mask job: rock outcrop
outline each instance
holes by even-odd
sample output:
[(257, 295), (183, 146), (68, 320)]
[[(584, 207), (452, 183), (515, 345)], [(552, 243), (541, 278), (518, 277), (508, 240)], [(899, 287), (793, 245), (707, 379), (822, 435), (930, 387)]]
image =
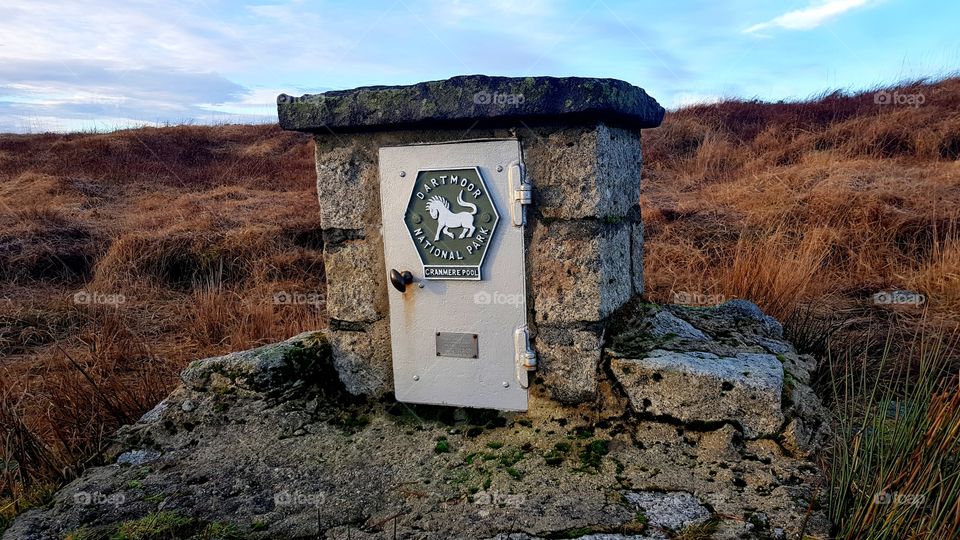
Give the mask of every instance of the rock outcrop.
[(714, 426), (726, 423), (736, 426), (746, 439), (773, 438), (795, 457), (808, 457), (826, 441), (830, 434), (828, 413), (808, 385), (817, 361), (808, 355), (801, 355), (784, 339), (781, 325), (750, 302), (735, 300), (711, 309), (670, 305), (636, 304), (624, 311), (630, 313), (614, 332), (608, 351), (612, 376), (629, 398), (632, 410), (642, 415), (690, 425)]
[(562, 538), (602, 539), (690, 537), (771, 538), (826, 537), (830, 526), (816, 502), (824, 476), (808, 458), (829, 433), (824, 409), (808, 386), (814, 363), (783, 340), (779, 325), (750, 304), (737, 302), (711, 309), (635, 304), (618, 313), (598, 375), (597, 400), (577, 407), (558, 403), (534, 385), (528, 414), (406, 405), (351, 392), (351, 369), (336, 364), (324, 333), (303, 334), (279, 344), (196, 362), (183, 372), (184, 384), (134, 425), (121, 428), (108, 465), (92, 468), (58, 492), (51, 504), (18, 517), (4, 539), (136, 537), (130, 531), (154, 531), (157, 538), (496, 538), (503, 539)]
[(743, 352), (724, 357), (708, 352), (681, 352), (656, 349), (637, 359), (612, 359), (611, 366), (614, 374), (625, 390), (635, 411), (671, 417), (686, 423), (701, 423), (736, 422), (749, 439), (773, 435), (779, 431), (784, 419), (781, 409), (781, 395), (783, 387), (783, 368), (774, 355)]

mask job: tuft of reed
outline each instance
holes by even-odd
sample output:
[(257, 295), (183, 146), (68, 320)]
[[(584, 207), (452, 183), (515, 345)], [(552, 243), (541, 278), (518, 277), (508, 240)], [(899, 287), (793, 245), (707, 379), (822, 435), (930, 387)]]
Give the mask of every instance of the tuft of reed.
[(931, 333), (917, 336), (910, 348), (914, 362), (904, 362), (902, 356), (889, 371), (885, 364), (894, 361), (890, 354), (881, 355), (878, 366), (871, 366), (870, 356), (853, 350), (833, 364), (835, 432), (829, 465), (829, 490), (826, 496), (826, 508), (837, 529), (837, 538), (957, 538), (960, 533), (960, 378), (958, 372), (950, 370), (949, 353), (956, 340), (956, 334)]

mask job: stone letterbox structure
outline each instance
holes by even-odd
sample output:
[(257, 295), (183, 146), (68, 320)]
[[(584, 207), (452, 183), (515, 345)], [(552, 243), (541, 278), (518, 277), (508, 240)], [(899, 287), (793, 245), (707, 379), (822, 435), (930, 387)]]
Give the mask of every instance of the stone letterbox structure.
[(659, 126), (665, 110), (640, 88), (615, 79), (467, 76), (407, 86), (380, 86), (297, 97), (282, 95), (278, 97), (279, 124), (285, 129), (311, 132), (315, 137), (317, 181), (327, 281), (327, 303), (334, 360), (350, 392), (377, 395), (394, 392), (399, 401), (519, 410), (526, 410), (528, 387), (567, 403), (590, 401), (596, 396), (604, 335), (612, 312), (643, 290), (643, 229), (640, 217), (641, 129)]

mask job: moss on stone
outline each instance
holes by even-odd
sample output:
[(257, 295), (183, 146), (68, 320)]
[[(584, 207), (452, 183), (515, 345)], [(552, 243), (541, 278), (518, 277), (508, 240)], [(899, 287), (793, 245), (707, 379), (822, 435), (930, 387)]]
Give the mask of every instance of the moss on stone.
[[(282, 96), (278, 101), (278, 116), (283, 129), (319, 132), (379, 129), (401, 126), (427, 128), (442, 122), (448, 125), (456, 123), (470, 124), (481, 119), (528, 118), (556, 118), (558, 123), (613, 121), (637, 127), (654, 127), (662, 121), (664, 109), (641, 89), (622, 81), (609, 79), (530, 77), (522, 78), (492, 77), (472, 75), (405, 86), (377, 86), (298, 97)], [(499, 103), (481, 103), (474, 99), (477, 94), (523, 96), (522, 101), (505, 106)]]
[(579, 455), (581, 463), (579, 470), (589, 472), (597, 472), (601, 467), (603, 457), (609, 453), (609, 441), (605, 440), (593, 440), (582, 448)]
[(498, 460), (501, 466), (507, 468), (511, 467), (523, 459), (525, 455), (521, 449), (517, 448), (512, 448), (503, 451)]
[(186, 538), (196, 531), (196, 520), (191, 517), (168, 511), (162, 511), (149, 514), (141, 518), (124, 522), (119, 525), (116, 531), (109, 539), (114, 540), (159, 540), (169, 538)]

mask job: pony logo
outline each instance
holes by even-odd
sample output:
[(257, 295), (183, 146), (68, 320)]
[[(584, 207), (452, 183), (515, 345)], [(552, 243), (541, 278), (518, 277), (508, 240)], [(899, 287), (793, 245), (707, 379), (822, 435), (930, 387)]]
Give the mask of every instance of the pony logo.
[(418, 171), (405, 209), (403, 221), (408, 230), (424, 269), (424, 279), (473, 280), (482, 280), (481, 268), (486, 253), (493, 243), (494, 235), (500, 216), (482, 175), (476, 166), (456, 169), (435, 169)]
[(430, 198), (426, 205), (432, 219), (437, 220), (438, 226), (434, 241), (439, 241), (442, 234), (454, 239), (456, 235), (448, 229), (463, 228), (458, 238), (462, 239), (473, 236), (475, 230), (474, 218), (478, 210), (477, 206), (463, 199), (463, 189), (457, 196), (457, 203), (462, 207), (468, 207), (472, 210), (454, 213), (450, 208), (450, 204), (444, 197), (437, 195)]

